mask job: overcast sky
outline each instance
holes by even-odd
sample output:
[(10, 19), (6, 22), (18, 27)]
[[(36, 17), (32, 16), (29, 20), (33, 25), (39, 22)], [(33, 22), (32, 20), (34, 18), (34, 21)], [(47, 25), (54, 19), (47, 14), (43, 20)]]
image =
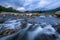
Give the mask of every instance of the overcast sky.
[(60, 0), (0, 0), (0, 5), (2, 5), (8, 8), (8, 7), (12, 7), (17, 10), (22, 11), (27, 11), (28, 10), (29, 11), (36, 10), (34, 11), (39, 10), (49, 10), (54, 9), (60, 7)]

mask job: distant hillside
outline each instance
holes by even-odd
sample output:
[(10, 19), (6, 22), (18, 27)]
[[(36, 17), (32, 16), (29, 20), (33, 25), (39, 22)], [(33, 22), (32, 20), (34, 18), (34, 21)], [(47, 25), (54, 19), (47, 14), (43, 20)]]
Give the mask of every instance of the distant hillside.
[(52, 10), (44, 11), (45, 12), (52, 14), (53, 14), (58, 11), (60, 11), (60, 7)]
[(4, 7), (0, 5), (0, 13), (1, 11), (6, 12), (14, 12), (18, 13), (20, 12), (16, 10), (11, 7), (7, 8)]
[[(44, 11), (38, 10), (40, 11), (26, 11), (23, 13), (48, 13), (52, 14), (56, 12), (56, 11), (60, 11), (60, 8), (56, 8), (56, 9)], [(6, 12), (10, 12), (21, 13), (21, 12), (14, 9), (12, 7), (6, 8), (0, 5), (0, 13), (1, 11)]]
[[(42, 10), (36, 11), (30, 11), (32, 13), (44, 13), (53, 14), (58, 11), (60, 11), (60, 8), (57, 8), (52, 10), (40, 11)], [(28, 12), (29, 12), (29, 11), (25, 11)]]

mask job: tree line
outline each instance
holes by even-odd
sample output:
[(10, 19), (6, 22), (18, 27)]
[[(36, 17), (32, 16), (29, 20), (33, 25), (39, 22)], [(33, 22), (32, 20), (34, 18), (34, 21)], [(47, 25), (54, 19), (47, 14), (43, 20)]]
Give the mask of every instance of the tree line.
[(0, 5), (0, 12), (14, 12), (18, 13), (20, 12), (16, 10), (11, 7), (7, 8), (4, 7)]

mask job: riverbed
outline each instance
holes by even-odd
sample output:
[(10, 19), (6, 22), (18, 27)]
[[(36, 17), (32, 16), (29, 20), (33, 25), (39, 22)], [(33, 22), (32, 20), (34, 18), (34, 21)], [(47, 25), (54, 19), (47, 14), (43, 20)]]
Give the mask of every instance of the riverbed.
[[(57, 18), (51, 15), (47, 15), (46, 17), (45, 15), (36, 16), (28, 18), (28, 17), (18, 18), (17, 17), (9, 16), (7, 15), (5, 18), (2, 18), (2, 17), (0, 19), (5, 21), (4, 22), (0, 24), (0, 27), (3, 27), (4, 26), (4, 27), (7, 27), (8, 29), (19, 29), (20, 28), (22, 30), (22, 32), (20, 32), (17, 34), (18, 36), (16, 37), (16, 35), (14, 37), (12, 37), (12, 39), (10, 39), (8, 38), (6, 39), (6, 38), (4, 39), (4, 37), (0, 38), (1, 40), (13, 40), (14, 39), (14, 40), (60, 40), (60, 36), (59, 36), (60, 35), (60, 30), (59, 29), (60, 29), (60, 20)], [(19, 30), (20, 31), (20, 30)], [(10, 38), (11, 38), (11, 37)], [(2, 38), (3, 38), (3, 39)]]

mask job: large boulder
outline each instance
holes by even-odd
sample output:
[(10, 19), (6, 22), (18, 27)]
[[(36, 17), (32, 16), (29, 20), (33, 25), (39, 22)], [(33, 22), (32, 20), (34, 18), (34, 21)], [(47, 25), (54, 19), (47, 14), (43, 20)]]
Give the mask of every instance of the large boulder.
[(60, 18), (60, 11), (57, 11), (55, 14), (56, 17)]
[(49, 35), (43, 34), (38, 35), (35, 39), (36, 40), (56, 40), (57, 37), (59, 37), (55, 34)]
[(0, 19), (0, 24), (4, 23), (5, 21), (3, 17), (1, 18)]

